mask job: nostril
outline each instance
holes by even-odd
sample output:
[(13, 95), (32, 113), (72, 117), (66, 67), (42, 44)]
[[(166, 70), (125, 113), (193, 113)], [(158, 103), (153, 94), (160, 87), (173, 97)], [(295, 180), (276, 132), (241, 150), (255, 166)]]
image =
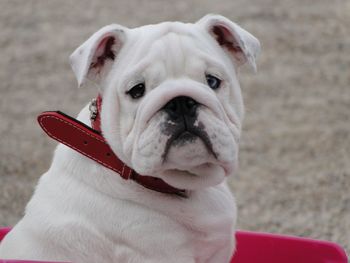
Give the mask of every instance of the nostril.
[(173, 118), (176, 118), (181, 115), (181, 107), (177, 98), (171, 100), (164, 106), (164, 110)]
[(169, 101), (165, 107), (167, 109), (173, 112), (176, 112), (177, 108), (177, 105), (175, 101), (173, 100), (170, 101), (170, 103)]
[(197, 106), (198, 104), (196, 101), (190, 98), (189, 97), (186, 101), (186, 105), (188, 109), (191, 109)]

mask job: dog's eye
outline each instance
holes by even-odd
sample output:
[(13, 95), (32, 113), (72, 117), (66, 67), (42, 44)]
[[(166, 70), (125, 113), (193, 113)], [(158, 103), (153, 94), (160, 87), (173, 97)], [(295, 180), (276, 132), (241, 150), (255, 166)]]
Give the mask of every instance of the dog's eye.
[(134, 99), (138, 99), (142, 97), (144, 95), (145, 91), (145, 83), (140, 83), (138, 84), (133, 87), (128, 91), (125, 93), (129, 95)]
[(211, 89), (215, 90), (219, 88), (221, 83), (221, 80), (214, 76), (209, 74), (206, 75), (206, 80), (208, 85)]

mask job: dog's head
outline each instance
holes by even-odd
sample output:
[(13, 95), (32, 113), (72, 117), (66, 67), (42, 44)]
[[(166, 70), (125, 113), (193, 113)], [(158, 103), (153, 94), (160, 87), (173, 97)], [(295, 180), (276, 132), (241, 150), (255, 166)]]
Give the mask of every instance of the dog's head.
[(103, 135), (117, 156), (140, 174), (159, 177), (172, 186), (183, 189), (195, 189), (216, 185), (235, 170), (237, 164), (238, 144), (244, 110), (242, 98), (237, 76), (238, 67), (247, 62), (255, 69), (255, 59), (260, 48), (259, 41), (249, 33), (226, 18), (218, 15), (207, 15), (195, 24), (187, 24), (176, 22), (168, 22), (131, 29), (116, 25), (106, 26), (94, 34), (71, 55), (71, 63), (80, 86), (89, 80), (98, 85), (103, 98), (101, 123)]

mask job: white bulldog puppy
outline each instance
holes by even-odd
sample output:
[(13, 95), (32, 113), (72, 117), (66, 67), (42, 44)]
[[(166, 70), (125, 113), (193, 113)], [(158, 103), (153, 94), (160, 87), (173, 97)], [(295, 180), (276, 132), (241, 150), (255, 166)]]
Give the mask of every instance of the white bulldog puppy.
[[(237, 171), (238, 147), (244, 110), (241, 92), (237, 76), (238, 67), (247, 62), (255, 69), (255, 60), (260, 48), (259, 40), (228, 19), (218, 15), (207, 15), (195, 24), (168, 22), (131, 29), (115, 24), (104, 27), (94, 34), (71, 55), (71, 64), (80, 86), (89, 81), (97, 85), (102, 98), (101, 128), (103, 135), (113, 151), (123, 162), (140, 174), (160, 178), (173, 187), (186, 190), (183, 196), (161, 193), (146, 188), (130, 180), (124, 180), (119, 175), (60, 143), (56, 149), (51, 167), (41, 178), (33, 196), (27, 206), (25, 215), (3, 241), (0, 246), (0, 258), (43, 260), (83, 263), (132, 262), (186, 262), (207, 263), (230, 262), (235, 248), (234, 236), (236, 216), (235, 201), (227, 185), (227, 178)], [(78, 119), (90, 126), (88, 105), (79, 114)]]

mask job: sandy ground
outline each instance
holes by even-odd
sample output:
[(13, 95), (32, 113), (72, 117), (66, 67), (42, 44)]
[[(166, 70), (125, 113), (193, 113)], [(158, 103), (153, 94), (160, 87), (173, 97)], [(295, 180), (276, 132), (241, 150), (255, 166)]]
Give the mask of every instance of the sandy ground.
[(278, 0), (176, 1), (135, 1), (131, 0), (113, 1), (34, 1), (0, 0), (0, 90), (1, 94), (0, 113), (0, 226), (14, 225), (19, 219), (39, 177), (49, 166), (55, 143), (45, 136), (36, 123), (36, 114), (49, 109), (60, 109), (74, 116), (97, 91), (91, 89), (78, 89), (68, 62), (69, 54), (91, 34), (104, 25), (115, 22), (131, 27), (168, 20), (195, 21), (207, 13), (220, 13), (239, 23), (262, 41), (263, 52), (258, 62), (258, 72), (255, 76), (245, 69), (240, 76), (247, 110), (240, 156), (240, 173), (230, 180), (239, 205), (239, 228), (312, 237), (338, 242), (350, 250), (350, 48), (350, 1), (344, 0), (306, 0), (282, 1)]

